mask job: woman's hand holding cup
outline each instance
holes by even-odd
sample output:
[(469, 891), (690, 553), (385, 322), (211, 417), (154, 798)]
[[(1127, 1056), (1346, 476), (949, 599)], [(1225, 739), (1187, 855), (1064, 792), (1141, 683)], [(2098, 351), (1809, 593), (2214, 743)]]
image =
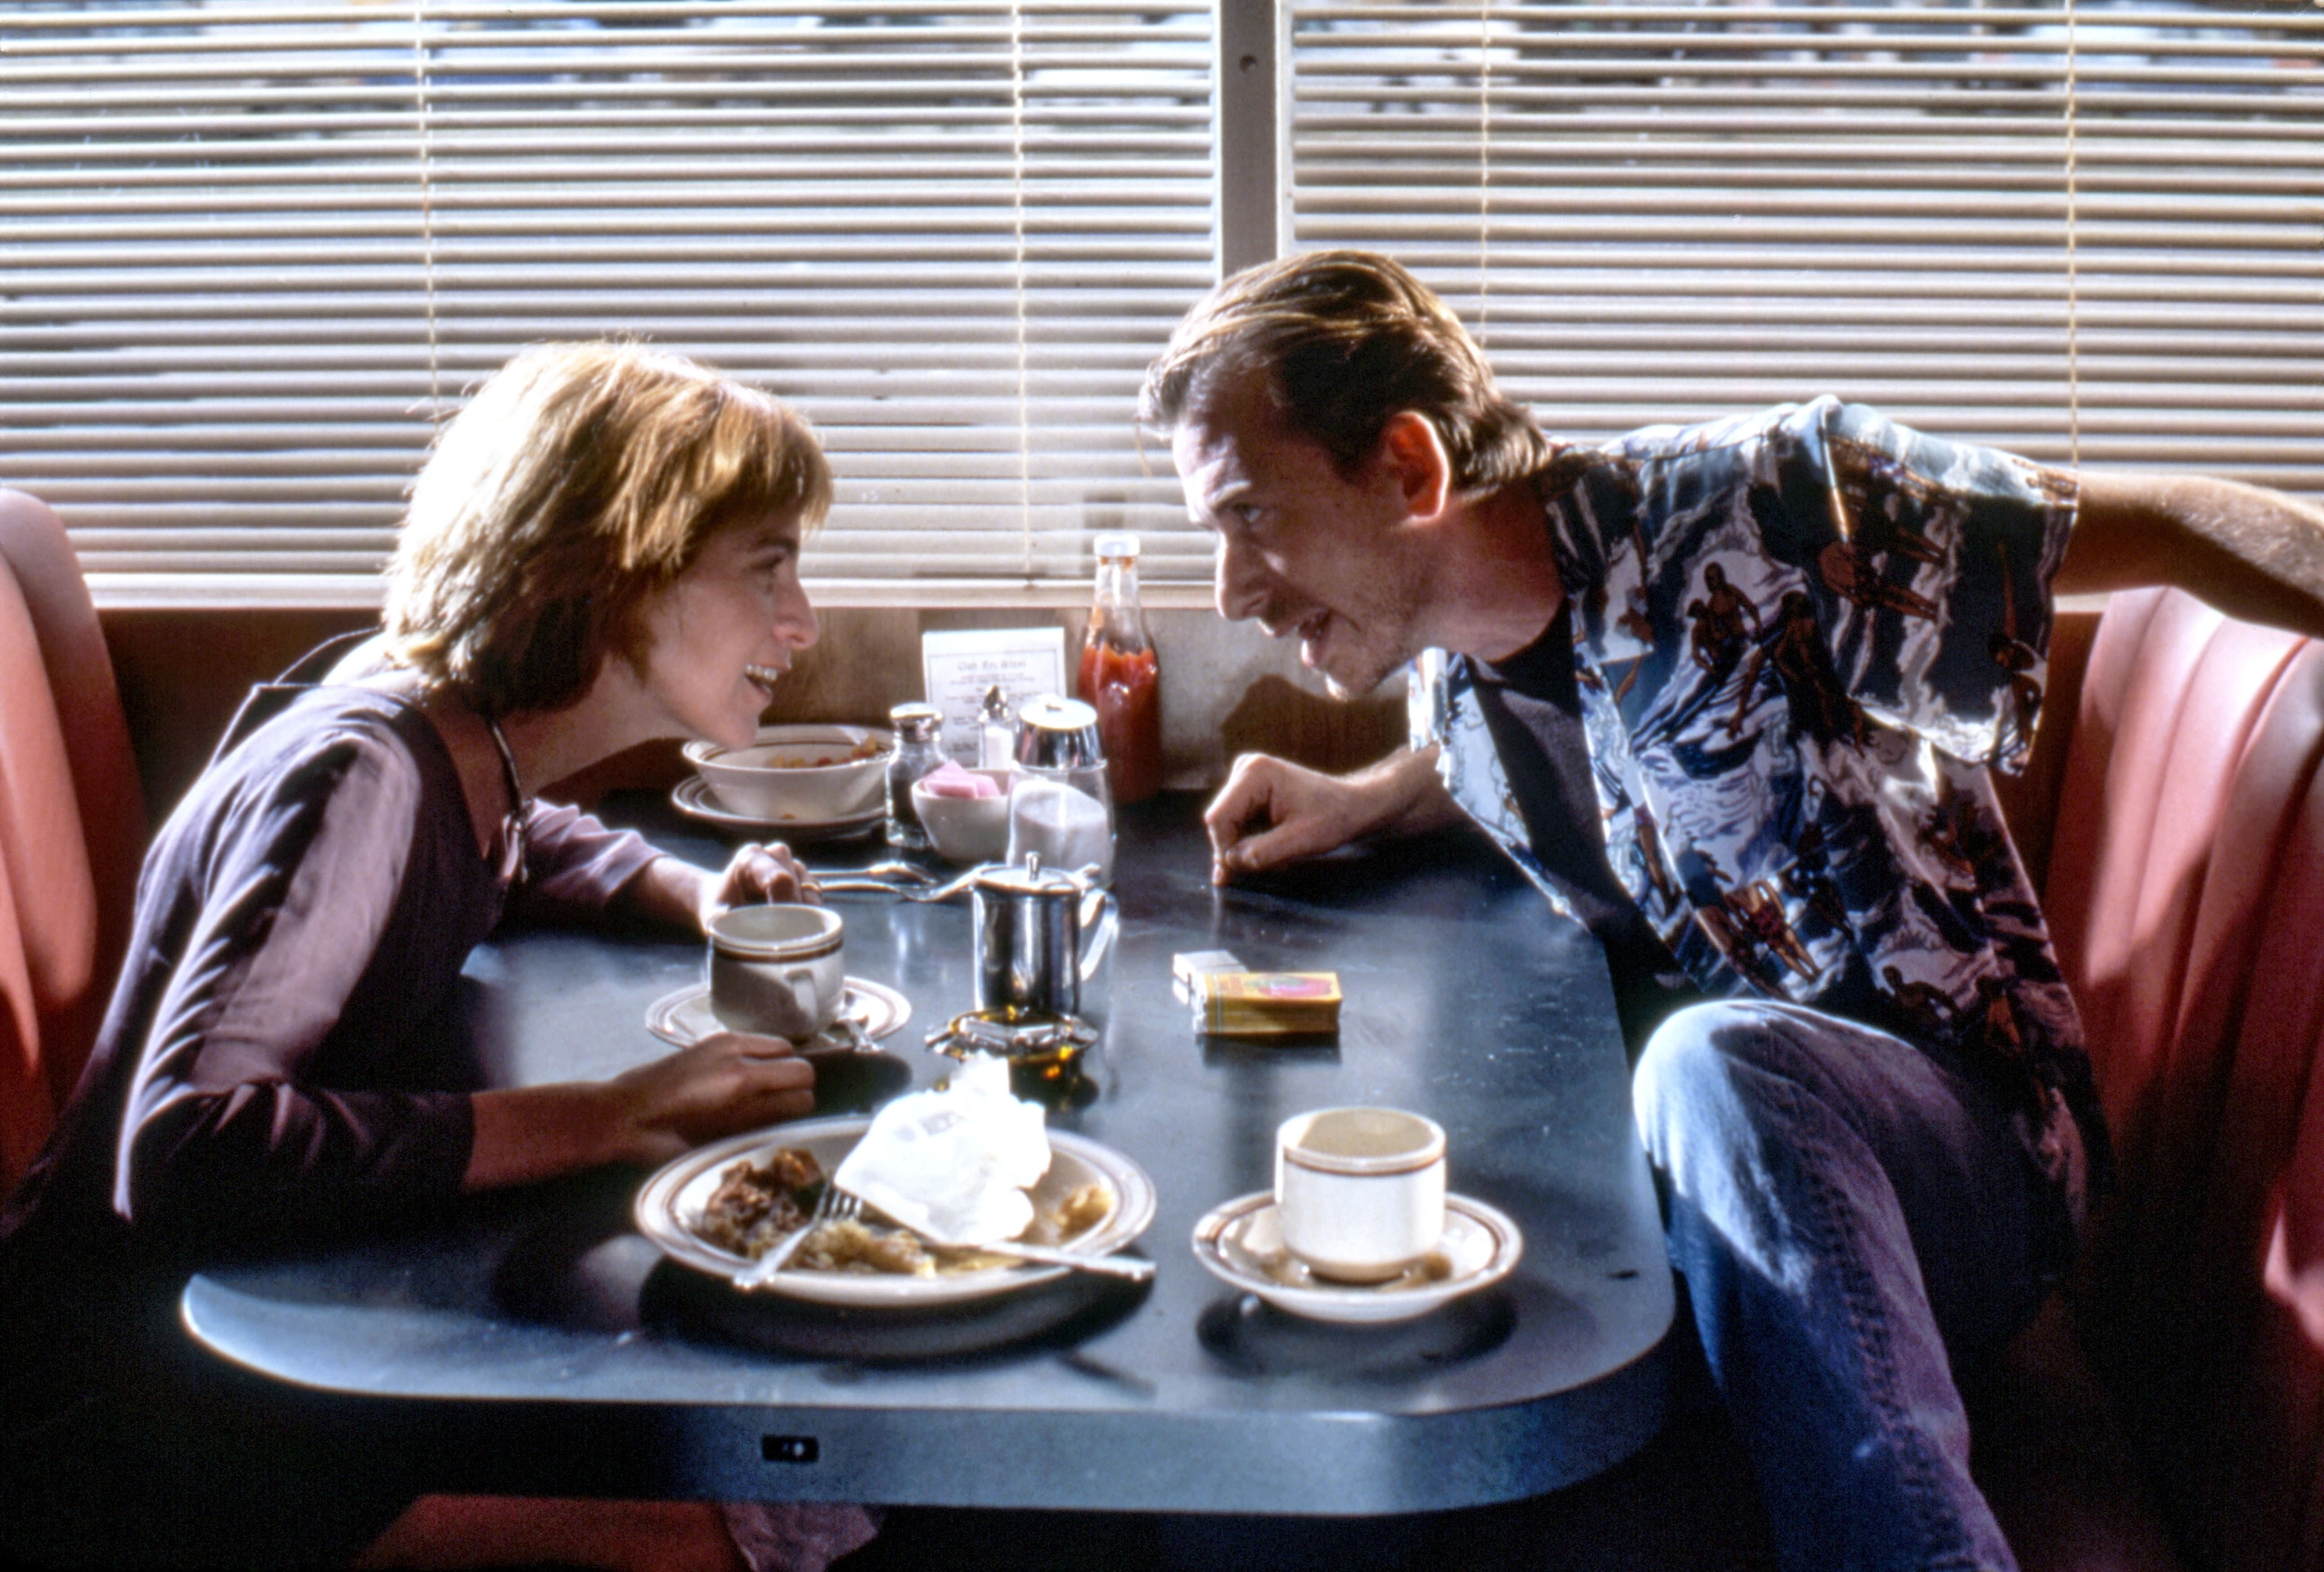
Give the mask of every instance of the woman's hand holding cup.
[(704, 879), (698, 902), (698, 920), (706, 934), (720, 915), (734, 908), (763, 903), (821, 903), (820, 889), (804, 865), (786, 844), (751, 842), (737, 847), (721, 874)]

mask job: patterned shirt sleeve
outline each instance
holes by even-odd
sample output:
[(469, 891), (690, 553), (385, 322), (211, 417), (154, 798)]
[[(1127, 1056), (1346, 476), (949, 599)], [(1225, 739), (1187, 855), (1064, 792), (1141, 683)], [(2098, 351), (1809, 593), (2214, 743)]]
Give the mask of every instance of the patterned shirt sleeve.
[[(1563, 567), (1586, 586), (1582, 606), (1600, 614), (1583, 635), (1609, 670), (1627, 656), (1687, 661), (1733, 681), (1733, 732), (1752, 731), (1779, 702), (1808, 729), (1831, 736), (1860, 735), (1868, 719), (1912, 731), (1956, 759), (2015, 770), (2024, 763), (2041, 702), (2050, 626), (2050, 587), (2064, 554), (2076, 507), (2071, 478), (1999, 451), (1928, 438), (1867, 409), (1827, 398), (1750, 419), (1635, 432), (1616, 447), (1620, 470), (1633, 476), (1633, 504), (1611, 510), (1576, 491), (1551, 500)], [(1665, 686), (1652, 680), (1637, 686), (1642, 698)]]

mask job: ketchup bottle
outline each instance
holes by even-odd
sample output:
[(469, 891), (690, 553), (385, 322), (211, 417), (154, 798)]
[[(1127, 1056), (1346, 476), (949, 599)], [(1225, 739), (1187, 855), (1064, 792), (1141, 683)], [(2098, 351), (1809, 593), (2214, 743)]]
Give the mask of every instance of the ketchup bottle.
[(1078, 696), (1096, 709), (1112, 798), (1117, 805), (1138, 801), (1155, 794), (1161, 783), (1162, 765), (1157, 657), (1140, 606), (1136, 569), (1139, 542), (1133, 534), (1110, 533), (1096, 538), (1097, 571), (1095, 596), (1080, 659)]

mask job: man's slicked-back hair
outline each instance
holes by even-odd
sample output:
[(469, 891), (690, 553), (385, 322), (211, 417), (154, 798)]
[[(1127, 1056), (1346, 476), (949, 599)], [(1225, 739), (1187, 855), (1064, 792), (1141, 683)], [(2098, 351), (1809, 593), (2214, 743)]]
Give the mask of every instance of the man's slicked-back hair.
[(1400, 264), (1382, 255), (1355, 250), (1303, 254), (1251, 267), (1222, 282), (1187, 313), (1147, 375), (1138, 411), (1141, 426), (1165, 435), (1204, 403), (1213, 389), (1256, 371), (1265, 375), (1279, 413), (1291, 430), (1323, 446), (1343, 475), (1351, 476), (1370, 458), (1390, 416), (1410, 410), (1430, 421), (1448, 452), (1456, 487), (1478, 493), (1531, 477), (1550, 461), (1553, 448), (1523, 408), (1501, 394), (1480, 349), (1443, 301)]

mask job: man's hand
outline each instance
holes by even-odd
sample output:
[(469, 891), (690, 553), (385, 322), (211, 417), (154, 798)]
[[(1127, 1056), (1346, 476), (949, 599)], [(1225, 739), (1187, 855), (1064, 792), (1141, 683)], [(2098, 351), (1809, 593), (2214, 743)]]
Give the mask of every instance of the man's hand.
[(1265, 754), (1244, 754), (1236, 761), (1224, 785), (1205, 811), (1204, 821), (1213, 852), (1213, 882), (1224, 884), (1236, 876), (1325, 854), (1355, 840), (1378, 834), (1415, 833), (1456, 822), (1460, 813), (1434, 773), (1435, 751), (1400, 752), (1384, 762), (1344, 776), (1328, 775)]

